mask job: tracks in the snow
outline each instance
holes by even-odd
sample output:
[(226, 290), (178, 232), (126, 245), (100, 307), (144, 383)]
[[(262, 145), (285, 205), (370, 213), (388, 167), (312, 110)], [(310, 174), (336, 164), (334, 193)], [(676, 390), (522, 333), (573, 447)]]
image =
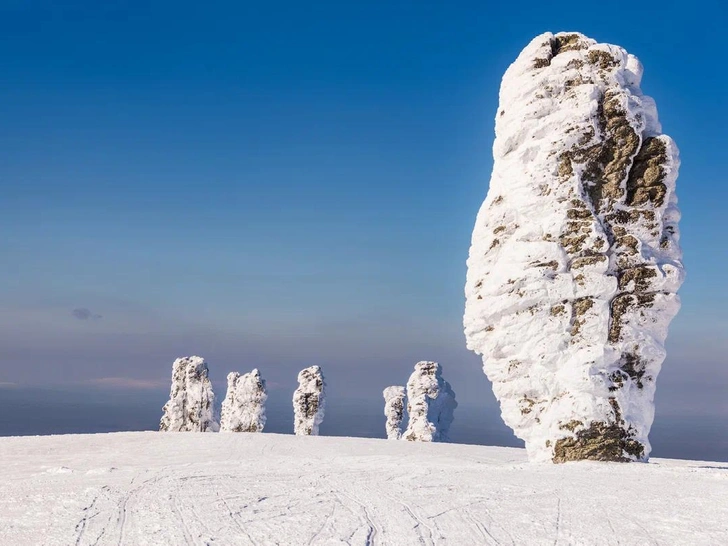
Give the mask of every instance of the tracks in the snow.
[[(722, 523), (728, 520), (726, 471), (722, 468), (694, 470), (690, 462), (666, 462), (655, 465), (513, 465), (512, 454), (471, 446), (430, 446), (359, 439), (290, 438), (274, 435), (174, 435), (125, 433), (114, 435), (8, 439), (2, 447), (8, 463), (0, 467), (0, 545), (27, 546), (52, 543), (67, 546), (140, 546), (309, 544), (318, 546), (330, 544), (420, 546), (447, 544), (509, 546), (520, 544), (595, 544), (631, 546), (666, 544), (728, 544), (728, 531)], [(64, 472), (54, 471), (62, 463)]]
[(376, 543), (377, 537), (380, 533), (380, 528), (374, 520), (366, 503), (360, 500), (351, 494), (342, 491), (341, 494), (352, 501), (361, 508), (363, 515), (364, 522), (367, 527), (366, 539), (365, 546), (374, 546)]
[[(123, 494), (118, 506), (117, 525), (118, 531), (118, 546), (124, 546), (129, 543), (126, 539), (126, 535), (128, 531), (130, 515), (137, 515), (131, 511), (137, 499), (141, 492), (151, 487), (162, 479), (162, 475), (158, 474), (141, 482), (141, 484), (132, 488)], [(130, 482), (130, 488), (135, 484), (136, 477)]]
[(228, 503), (225, 497), (221, 495), (218, 489), (215, 489), (215, 494), (220, 504), (227, 513), (229, 519), (240, 533), (246, 537), (250, 544), (255, 545), (256, 543), (241, 523), (239, 519), (236, 515), (233, 510)]
[[(151, 473), (144, 472), (127, 482), (126, 486), (102, 487), (91, 497), (75, 527), (75, 546), (125, 546), (139, 543), (162, 544), (174, 533), (174, 543), (190, 545), (212, 543), (224, 537), (238, 544), (265, 544), (277, 541), (272, 538), (278, 530), (309, 536), (300, 541), (311, 545), (338, 542), (374, 546), (380, 543), (396, 543), (403, 540), (408, 544), (434, 545), (443, 543), (451, 527), (457, 527), (467, 542), (501, 545), (489, 528), (494, 522), (485, 509), (489, 524), (482, 523), (483, 510), (470, 510), (478, 501), (445, 509), (431, 516), (422, 515), (422, 505), (412, 499), (432, 494), (429, 488), (409, 490), (369, 485), (365, 479), (341, 479), (327, 472), (314, 476), (299, 475), (297, 483), (269, 476), (267, 481), (247, 480), (233, 474), (185, 474), (170, 469)], [(153, 530), (166, 528), (167, 538), (162, 533), (156, 541)], [(328, 489), (320, 490), (323, 483)]]
[[(433, 529), (428, 525), (419, 517), (413, 511), (409, 504), (397, 499), (392, 499), (400, 505), (411, 519), (415, 522), (414, 529), (418, 536), (418, 541), (422, 544), (429, 545), (433, 545)], [(426, 537), (422, 530), (422, 529), (426, 530)]]
[[(95, 517), (100, 514), (100, 511), (91, 512), (95, 510), (96, 505), (99, 499), (108, 489), (108, 487), (102, 487), (87, 506), (82, 509), (83, 515), (75, 527), (75, 531), (77, 534), (75, 544), (77, 546), (81, 544), (90, 521)], [(97, 543), (101, 537), (99, 536), (95, 542)]]

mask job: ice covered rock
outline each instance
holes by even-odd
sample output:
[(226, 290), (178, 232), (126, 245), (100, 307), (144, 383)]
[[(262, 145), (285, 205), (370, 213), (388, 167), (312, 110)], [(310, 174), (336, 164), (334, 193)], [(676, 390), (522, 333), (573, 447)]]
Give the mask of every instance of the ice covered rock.
[(160, 431), (179, 432), (189, 431), (202, 432), (215, 432), (220, 428), (214, 417), (214, 395), (211, 383), (208, 377), (208, 368), (204, 359), (197, 356), (177, 358), (173, 364), (172, 382), (169, 401), (163, 406), (163, 415), (160, 422)]
[(384, 389), (383, 394), (385, 402), (384, 415), (387, 417), (386, 424), (387, 439), (399, 440), (402, 435), (402, 424), (404, 416), (404, 412), (406, 397), (405, 388), (401, 386), (391, 386)]
[(323, 420), (325, 408), (325, 384), (322, 369), (318, 366), (312, 366), (301, 371), (298, 375), (298, 381), (299, 385), (293, 396), (294, 418), (294, 434), (299, 435), (319, 435), (319, 427)]
[(679, 168), (678, 150), (671, 138), (661, 133), (654, 101), (640, 92), (641, 62), (618, 46), (598, 43), (577, 33), (545, 34), (534, 39), (506, 71), (501, 86), (494, 147), (494, 164), (489, 190), (476, 220), (468, 262), (464, 324), (468, 347), (483, 356), (484, 369), (501, 404), (503, 419), (526, 444), (531, 459), (561, 461), (584, 459), (616, 461), (645, 460), (650, 450), (648, 435), (653, 419), (654, 384), (665, 356), (664, 344), (669, 323), (679, 309), (677, 291), (684, 279), (678, 230), (679, 212), (674, 188)]
[(457, 405), (454, 393), (449, 383), (443, 380), (441, 367), (437, 362), (423, 361), (416, 364), (414, 371), (407, 382), (407, 408), (409, 416), (408, 426), (403, 435), (404, 439), (411, 441), (436, 442), (444, 442), (449, 440), (448, 434), (450, 426), (453, 420), (453, 413)]
[(226, 397), (222, 404), (220, 426), (220, 432), (262, 432), (266, 422), (265, 403), (267, 399), (266, 385), (258, 370), (254, 368), (252, 372), (242, 375), (236, 371), (227, 375), (227, 390)]

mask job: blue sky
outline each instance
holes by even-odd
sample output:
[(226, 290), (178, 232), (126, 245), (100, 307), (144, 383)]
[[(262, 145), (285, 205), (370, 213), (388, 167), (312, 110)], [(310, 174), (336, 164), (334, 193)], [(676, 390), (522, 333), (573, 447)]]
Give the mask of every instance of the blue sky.
[[(726, 414), (728, 302), (724, 282), (728, 261), (723, 227), (728, 190), (724, 165), (728, 122), (725, 28), (727, 10), (718, 2), (609, 3), (547, 2), (458, 3), (396, 2), (239, 3), (6, 0), (0, 4), (0, 282), (0, 385), (115, 384), (129, 389), (165, 385), (174, 356), (196, 352), (208, 358), (216, 382), (232, 369), (261, 368), (275, 387), (290, 388), (300, 367), (321, 363), (340, 392), (376, 397), (384, 385), (403, 382), (417, 359), (438, 359), (464, 402), (493, 401), (476, 357), (465, 351), (461, 325), (465, 264), (474, 217), (487, 190), (498, 88), (503, 72), (532, 37), (545, 31), (578, 30), (598, 40), (621, 45), (638, 56), (646, 67), (642, 90), (656, 99), (663, 127), (679, 144), (683, 163), (678, 184), (688, 280), (682, 289), (683, 311), (672, 325), (669, 357), (658, 388), (658, 414), (685, 411)], [(89, 309), (85, 321), (73, 316), (73, 309)]]

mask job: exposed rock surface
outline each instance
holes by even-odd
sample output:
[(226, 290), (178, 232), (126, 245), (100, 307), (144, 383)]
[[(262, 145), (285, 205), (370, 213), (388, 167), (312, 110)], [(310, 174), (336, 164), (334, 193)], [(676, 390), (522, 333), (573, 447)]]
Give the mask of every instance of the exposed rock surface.
[(437, 362), (423, 361), (416, 364), (407, 384), (407, 410), (409, 415), (408, 426), (402, 437), (409, 441), (438, 442), (445, 442), (449, 440), (448, 434), (450, 426), (453, 420), (453, 414), (457, 405), (454, 392), (449, 383), (442, 378), (442, 368)]
[(250, 372), (243, 375), (235, 371), (227, 375), (227, 390), (226, 397), (222, 404), (220, 427), (220, 432), (262, 432), (266, 422), (265, 403), (267, 399), (267, 395), (265, 382), (261, 377), (257, 368)]
[(325, 384), (322, 369), (318, 366), (312, 366), (301, 371), (298, 375), (299, 386), (294, 393), (293, 397), (294, 417), (294, 434), (299, 435), (319, 435), (319, 427), (323, 420), (325, 408)]
[(683, 281), (675, 186), (679, 164), (678, 151), (671, 138), (661, 133), (654, 101), (640, 92), (642, 67), (637, 59), (618, 46), (602, 44), (577, 33), (544, 34), (534, 39), (507, 70), (502, 81), (493, 152), (495, 161), (488, 194), (476, 220), (468, 264), (464, 325), (468, 347), (483, 356), (484, 369), (501, 404), (503, 419), (526, 444), (531, 459), (559, 462), (582, 459), (617, 461), (646, 460), (650, 450), (648, 435), (654, 416), (655, 381), (665, 356), (664, 344), (669, 323), (680, 308), (677, 291)]
[(211, 383), (208, 377), (208, 368), (204, 359), (197, 356), (177, 358), (173, 364), (172, 382), (169, 401), (163, 406), (163, 415), (160, 422), (160, 431), (179, 432), (189, 431), (196, 432), (215, 432), (220, 428), (214, 416), (214, 395)]
[(402, 437), (402, 426), (406, 401), (406, 396), (405, 387), (399, 386), (391, 386), (384, 389), (383, 394), (385, 402), (384, 415), (387, 417), (386, 424), (387, 439), (398, 440)]

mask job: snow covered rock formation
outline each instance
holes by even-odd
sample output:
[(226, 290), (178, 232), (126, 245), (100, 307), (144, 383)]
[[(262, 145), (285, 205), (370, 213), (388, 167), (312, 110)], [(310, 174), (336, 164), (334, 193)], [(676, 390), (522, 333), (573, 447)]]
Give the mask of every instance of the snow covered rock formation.
[(407, 382), (407, 408), (409, 416), (408, 426), (402, 437), (409, 441), (438, 442), (444, 442), (448, 441), (449, 428), (453, 420), (453, 413), (457, 405), (454, 392), (449, 383), (443, 380), (441, 367), (437, 362), (423, 361), (416, 364), (414, 371)]
[(319, 427), (323, 420), (325, 408), (325, 384), (322, 369), (318, 366), (312, 366), (301, 371), (298, 375), (299, 386), (294, 393), (293, 397), (294, 417), (294, 434), (299, 435), (319, 435)]
[(386, 425), (387, 439), (398, 440), (402, 437), (402, 424), (404, 416), (404, 412), (406, 396), (405, 388), (401, 386), (391, 386), (384, 389), (383, 394), (385, 402), (384, 414), (387, 418)]
[(208, 368), (204, 359), (197, 356), (177, 358), (173, 364), (172, 382), (169, 401), (163, 406), (163, 415), (160, 422), (160, 431), (179, 432), (191, 431), (196, 432), (215, 432), (220, 428), (214, 417), (214, 395), (211, 383), (208, 377)]
[(226, 397), (222, 404), (220, 426), (220, 432), (262, 432), (266, 422), (265, 403), (267, 399), (266, 385), (258, 370), (254, 368), (252, 372), (242, 375), (236, 371), (227, 375), (227, 390)]
[(615, 461), (646, 460), (650, 450), (648, 435), (654, 416), (655, 382), (665, 356), (664, 344), (669, 323), (679, 310), (677, 291), (684, 279), (678, 228), (679, 215), (675, 187), (679, 164), (678, 149), (670, 137), (662, 134), (654, 101), (639, 90), (643, 68), (638, 60), (620, 47), (600, 43), (576, 33), (543, 34), (533, 40), (506, 71), (501, 86), (494, 147), (494, 164), (489, 191), (476, 220), (468, 262), (464, 324), (468, 347), (483, 356), (484, 369), (500, 402), (503, 419), (525, 443), (531, 459), (559, 462), (584, 459)]

